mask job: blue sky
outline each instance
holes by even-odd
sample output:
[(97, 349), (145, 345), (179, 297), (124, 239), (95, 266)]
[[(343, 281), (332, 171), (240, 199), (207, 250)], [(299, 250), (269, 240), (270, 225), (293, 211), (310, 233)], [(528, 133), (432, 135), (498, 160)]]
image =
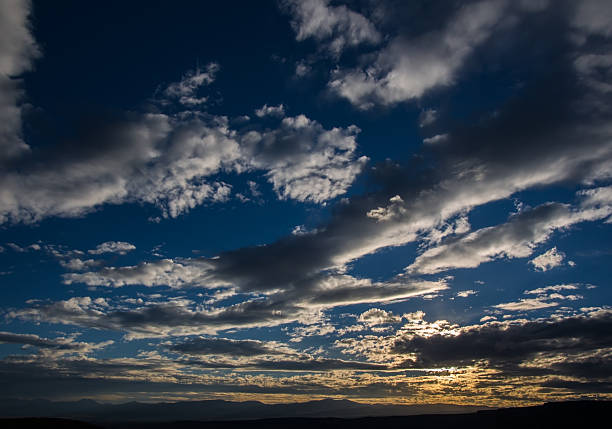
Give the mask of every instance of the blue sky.
[(479, 404), (492, 406), (609, 395), (612, 315), (609, 285), (612, 229), (611, 5), (604, 1), (372, 1), (186, 2), (32, 2), (13, 0), (0, 3), (0, 20), (6, 36), (0, 46), (0, 368), (1, 395), (6, 398), (98, 399), (103, 401), (208, 399), (215, 398), (284, 402), (330, 397), (369, 402)]

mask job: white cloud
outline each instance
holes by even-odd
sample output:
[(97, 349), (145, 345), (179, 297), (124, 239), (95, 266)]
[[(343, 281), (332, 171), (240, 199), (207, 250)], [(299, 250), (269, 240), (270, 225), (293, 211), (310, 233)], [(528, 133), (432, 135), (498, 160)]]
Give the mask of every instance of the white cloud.
[(345, 193), (367, 161), (367, 157), (356, 157), (356, 137), (360, 130), (356, 127), (324, 129), (321, 124), (302, 115), (284, 118), (278, 128), (261, 133), (253, 131), (242, 136), (241, 145), (251, 168), (267, 170), (265, 174), (272, 185), (279, 198), (322, 203)]
[(59, 260), (60, 265), (68, 270), (73, 271), (82, 271), (94, 268), (101, 264), (100, 262), (92, 259), (83, 260), (79, 258), (74, 258), (67, 260)]
[[(544, 272), (556, 267), (563, 265), (563, 262), (565, 258), (565, 253), (560, 251), (555, 247), (553, 247), (544, 253), (540, 255), (529, 261), (537, 270)], [(573, 262), (569, 260), (568, 264), (572, 264)]]
[(335, 6), (329, 6), (329, 0), (289, 0), (283, 3), (293, 16), (291, 23), (296, 33), (296, 40), (301, 41), (312, 38), (321, 43), (330, 54), (338, 56), (344, 49), (362, 44), (375, 44), (380, 42), (381, 36), (372, 23), (362, 15), (349, 9), (345, 5)]
[(428, 144), (436, 144), (441, 143), (447, 140), (448, 138), (448, 134), (439, 134), (428, 138), (423, 139), (423, 143)]
[(461, 291), (457, 292), (456, 296), (458, 297), (465, 298), (469, 297), (469, 296), (478, 294), (478, 291), (474, 290), (463, 290), (465, 291)]
[(504, 303), (492, 306), (495, 308), (508, 311), (528, 311), (559, 306), (558, 305), (560, 300), (575, 301), (583, 299), (583, 296), (574, 294), (566, 295), (559, 294), (560, 291), (575, 290), (579, 288), (575, 285), (568, 284), (568, 285), (563, 284), (561, 285), (556, 285), (530, 290), (526, 290), (523, 294), (532, 295), (537, 295), (537, 298), (523, 298), (513, 302)]
[(255, 116), (262, 118), (267, 116), (284, 117), (285, 115), (285, 108), (283, 104), (276, 106), (269, 106), (265, 104), (260, 108), (255, 110)]
[(521, 299), (518, 301), (499, 304), (493, 307), (509, 311), (528, 311), (552, 307), (559, 306), (558, 302), (550, 301), (545, 300), (547, 299), (535, 298), (528, 299)]
[(392, 218), (401, 216), (405, 214), (406, 210), (404, 206), (404, 201), (399, 195), (395, 195), (389, 199), (389, 205), (385, 207), (378, 207), (378, 208), (369, 210), (366, 214), (368, 218), (369, 217), (377, 220), (378, 221), (383, 221), (392, 219)]
[(172, 288), (180, 288), (197, 286), (207, 288), (214, 288), (227, 285), (227, 283), (214, 280), (209, 274), (211, 267), (206, 261), (193, 259), (185, 260), (164, 259), (153, 262), (144, 262), (134, 266), (112, 267), (105, 267), (96, 272), (70, 273), (63, 275), (63, 283), (68, 284), (81, 283), (91, 286), (120, 287), (132, 285), (142, 285), (150, 287), (165, 286)]
[(67, 159), (55, 156), (43, 163), (34, 162), (19, 170), (8, 170), (0, 174), (0, 221), (31, 222), (50, 216), (80, 216), (104, 204), (119, 204), (125, 202), (144, 202), (158, 205), (165, 217), (174, 217), (207, 199), (216, 200), (227, 195), (227, 185), (220, 183), (206, 183), (204, 179), (233, 164), (239, 157), (238, 144), (229, 136), (230, 132), (224, 125), (222, 120), (206, 123), (197, 118), (181, 120), (161, 114), (146, 114), (120, 123), (110, 124), (90, 142), (88, 151), (80, 152)]
[(117, 241), (109, 241), (97, 245), (95, 249), (88, 250), (88, 253), (97, 255), (107, 253), (112, 253), (125, 254), (136, 249), (136, 247), (132, 244), (127, 242)]
[(365, 323), (366, 325), (373, 326), (387, 324), (396, 324), (401, 322), (403, 316), (395, 315), (391, 312), (376, 308), (371, 308), (365, 312), (360, 315), (357, 320), (362, 323)]
[(193, 106), (206, 103), (208, 97), (197, 97), (197, 92), (200, 87), (212, 83), (215, 79), (216, 75), (220, 68), (218, 63), (211, 63), (206, 66), (206, 71), (197, 70), (188, 72), (179, 82), (172, 83), (162, 91), (165, 98), (162, 102), (163, 103), (169, 100), (177, 101), (181, 104), (188, 106)]
[(571, 284), (562, 284), (560, 285), (556, 285), (548, 286), (543, 288), (539, 288), (531, 290), (526, 290), (523, 294), (545, 294), (548, 292), (559, 292), (565, 290), (577, 290), (578, 286)]
[[(578, 192), (578, 194), (581, 198), (581, 206), (586, 209), (599, 210), (605, 213), (612, 204), (612, 186), (605, 187), (600, 187), (583, 190)], [(606, 223), (610, 223), (612, 217), (607, 219)]]
[[(40, 245), (36, 243), (34, 243), (30, 245), (25, 246), (21, 246), (17, 244), (12, 242), (9, 242), (4, 244), (12, 250), (19, 253), (24, 253), (30, 251), (39, 251), (42, 249)], [(4, 247), (3, 250), (1, 251), (4, 251)]]
[(460, 216), (452, 222), (445, 222), (436, 228), (432, 228), (428, 233), (422, 237), (423, 245), (429, 245), (439, 244), (444, 239), (449, 236), (463, 234), (467, 232), (472, 228), (466, 216)]

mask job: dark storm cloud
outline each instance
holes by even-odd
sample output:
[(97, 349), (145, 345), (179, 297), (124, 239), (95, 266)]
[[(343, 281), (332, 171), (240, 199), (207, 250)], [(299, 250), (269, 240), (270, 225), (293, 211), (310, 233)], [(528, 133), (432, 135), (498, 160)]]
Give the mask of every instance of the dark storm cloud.
[[(488, 366), (501, 369), (509, 374), (527, 374), (531, 372), (563, 375), (593, 379), (611, 377), (610, 365), (601, 366), (597, 364), (608, 358), (612, 344), (612, 311), (601, 310), (590, 314), (550, 320), (518, 321), (514, 324), (495, 322), (482, 325), (464, 328), (456, 335), (444, 335), (436, 334), (429, 337), (416, 336), (397, 339), (393, 347), (394, 354), (415, 354), (416, 360), (409, 366), (420, 367), (461, 366), (486, 361)], [(556, 357), (550, 361), (543, 359), (547, 355)]]
[(167, 348), (171, 351), (191, 355), (228, 355), (238, 357), (249, 357), (261, 355), (279, 355), (287, 354), (289, 350), (285, 348), (278, 348), (278, 343), (267, 343), (262, 341), (252, 340), (235, 340), (224, 338), (193, 338), (184, 342), (173, 344)]
[(19, 334), (7, 332), (0, 332), (0, 343), (8, 343), (28, 345), (43, 348), (67, 350), (77, 350), (82, 349), (83, 344), (71, 342), (64, 340), (64, 341), (53, 339), (42, 338), (37, 335), (31, 334)]

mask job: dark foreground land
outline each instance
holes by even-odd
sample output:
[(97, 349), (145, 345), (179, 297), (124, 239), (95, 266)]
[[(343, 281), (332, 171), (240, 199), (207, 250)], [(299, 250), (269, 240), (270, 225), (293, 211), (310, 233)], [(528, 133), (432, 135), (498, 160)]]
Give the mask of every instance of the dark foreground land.
[(139, 429), (190, 429), (279, 428), (309, 428), (358, 429), (362, 428), (391, 429), (397, 428), (408, 429), (431, 429), (464, 428), (474, 429), (487, 428), (537, 429), (542, 428), (602, 428), (611, 427), (612, 417), (612, 401), (576, 401), (550, 403), (540, 406), (479, 411), (465, 414), (436, 414), (384, 417), (338, 418), (283, 418), (248, 420), (220, 421), (170, 421), (162, 422), (132, 421), (126, 422), (106, 420), (105, 422), (92, 423), (69, 419), (51, 418), (18, 418), (0, 419), (0, 428), (27, 428), (114, 429), (132, 428)]

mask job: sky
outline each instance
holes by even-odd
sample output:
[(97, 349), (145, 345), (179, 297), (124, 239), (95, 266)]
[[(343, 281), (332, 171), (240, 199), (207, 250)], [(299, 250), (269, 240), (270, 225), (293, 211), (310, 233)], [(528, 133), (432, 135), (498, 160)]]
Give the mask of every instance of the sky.
[(521, 405), (580, 398), (611, 398), (612, 388), (612, 81), (612, 2), (601, 0), (349, 1), (308, 0), (199, 2), (195, 1), (100, 2), (0, 0), (0, 271), (0, 398), (109, 401), (256, 400), (271, 403), (343, 398), (366, 403)]

